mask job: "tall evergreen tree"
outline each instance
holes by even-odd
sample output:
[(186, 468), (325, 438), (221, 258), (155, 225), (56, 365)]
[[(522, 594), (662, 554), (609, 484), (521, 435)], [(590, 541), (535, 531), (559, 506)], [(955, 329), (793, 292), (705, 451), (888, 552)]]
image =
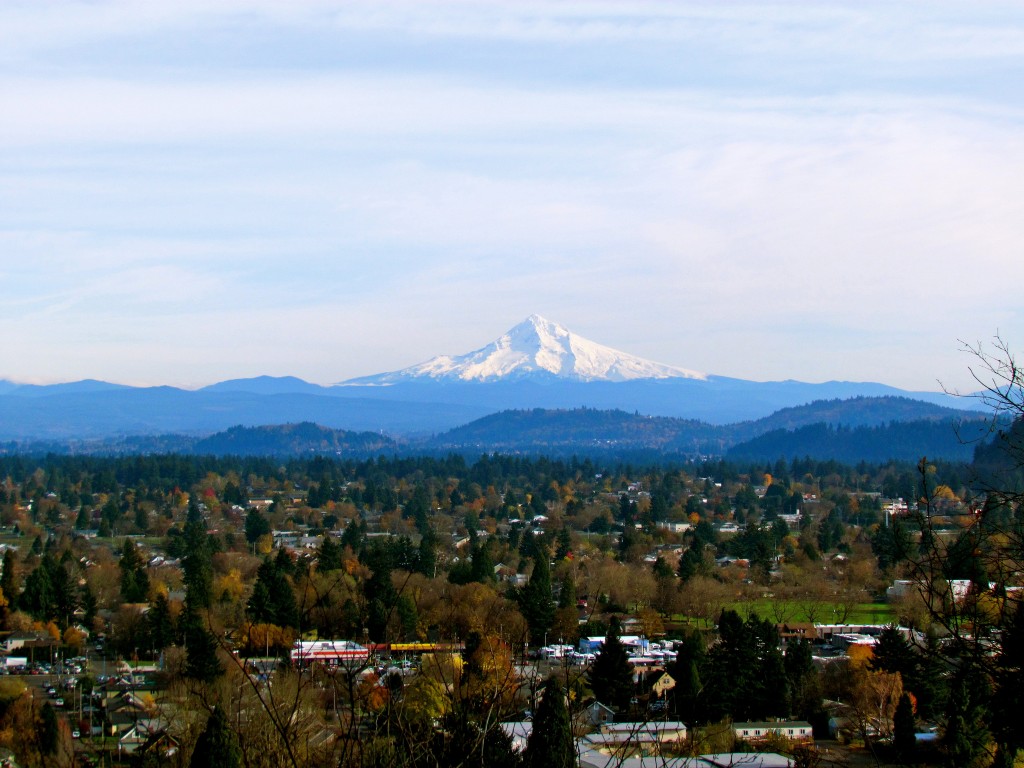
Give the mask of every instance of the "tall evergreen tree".
[(184, 556), (182, 560), (183, 578), (188, 603), (195, 608), (208, 608), (211, 601), (213, 576), (212, 561), (213, 547), (206, 529), (206, 524), (194, 500), (190, 500), (188, 515), (183, 534)]
[(147, 633), (148, 633), (151, 647), (156, 651), (166, 648), (174, 643), (175, 633), (174, 623), (167, 597), (161, 593), (155, 599), (150, 609), (146, 614)]
[(929, 634), (917, 670), (917, 678), (911, 682), (911, 690), (917, 700), (917, 714), (923, 719), (930, 721), (938, 720), (946, 710), (950, 680), (950, 661), (947, 657), (941, 641), (937, 636)]
[(920, 662), (920, 656), (912, 647), (901, 631), (894, 625), (890, 624), (882, 630), (877, 639), (870, 663), (871, 669), (894, 673), (900, 673), (905, 688), (913, 692)]
[(92, 626), (98, 610), (98, 604), (96, 598), (89, 585), (87, 580), (81, 586), (79, 596), (80, 605), (84, 612), (83, 621), (84, 625), (88, 627)]
[(472, 547), (471, 558), (471, 576), (472, 580), (480, 583), (486, 583), (493, 582), (495, 578), (494, 571), (494, 563), (490, 553), (490, 549), (488, 545), (488, 540), (478, 543)]
[(606, 637), (590, 668), (589, 681), (594, 694), (598, 701), (618, 711), (626, 711), (634, 692), (633, 669), (629, 661), (628, 654), (620, 639), (621, 627), (618, 617), (612, 616)]
[(147, 601), (150, 584), (146, 566), (134, 543), (125, 538), (122, 548), (119, 568), (121, 572), (120, 582), (122, 599), (129, 603), (139, 603)]
[(702, 706), (702, 692), (701, 669), (707, 659), (703, 641), (699, 634), (693, 632), (686, 635), (677, 651), (676, 659), (672, 662), (667, 670), (676, 683), (668, 696), (678, 718), (689, 725), (699, 722)]
[(47, 620), (53, 617), (54, 597), (50, 571), (45, 558), (26, 578), (24, 589), (19, 598), (20, 608), (39, 620)]
[(198, 738), (188, 768), (241, 768), (242, 754), (237, 737), (230, 727), (223, 710), (216, 705), (208, 718), (203, 731)]
[(65, 629), (74, 622), (74, 614), (80, 604), (80, 591), (77, 583), (71, 572), (71, 562), (54, 563), (51, 576), (54, 604), (54, 617), (61, 628)]
[(994, 677), (993, 714), (992, 729), (997, 745), (996, 765), (1000, 768), (1010, 768), (1015, 764), (1018, 754), (1024, 747), (1024, 730), (1020, 723), (1020, 716), (1024, 709), (1024, 603), (1018, 602), (1013, 617), (1003, 635), (1002, 647), (996, 661)]
[(430, 578), (436, 575), (438, 536), (428, 524), (425, 529), (421, 532), (421, 538), (418, 550), (417, 565), (417, 571), (422, 574)]
[(575, 609), (577, 605), (577, 595), (575, 582), (571, 573), (566, 573), (561, 582), (558, 601), (558, 609)]
[(225, 673), (217, 656), (218, 646), (216, 639), (204, 625), (202, 619), (187, 602), (181, 618), (181, 626), (186, 647), (185, 676), (201, 682), (212, 682)]
[(988, 713), (986, 707), (990, 694), (987, 676), (983, 669), (968, 661), (956, 671), (951, 687), (943, 744), (948, 763), (951, 767), (964, 768), (980, 768), (990, 762), (992, 737), (987, 724)]
[(346, 527), (342, 535), (341, 542), (342, 546), (350, 548), (355, 553), (361, 552), (366, 541), (367, 529), (365, 521), (359, 520), (351, 520)]
[(342, 567), (342, 549), (329, 532), (324, 534), (319, 551), (317, 559), (317, 570), (324, 573), (331, 571), (338, 570)]
[(552, 675), (542, 686), (542, 696), (533, 720), (533, 725), (524, 754), (524, 768), (571, 768), (577, 765), (577, 756), (566, 701), (566, 693), (556, 678)]
[(696, 659), (686, 658), (676, 666), (678, 677), (674, 678), (676, 683), (673, 689), (673, 698), (678, 718), (692, 727), (698, 719), (701, 690), (701, 683), (699, 669)]
[(2, 564), (2, 576), (0, 576), (0, 589), (8, 601), (12, 606), (17, 604), (20, 594), (18, 587), (17, 568), (14, 552), (10, 547), (4, 553)]
[(731, 715), (735, 720), (761, 720), (771, 717), (783, 717), (789, 714), (789, 688), (783, 661), (778, 645), (778, 634), (773, 624), (752, 614), (745, 623), (735, 611), (724, 609), (719, 620), (719, 642), (709, 651), (705, 685), (708, 717), (712, 720)]
[(559, 562), (567, 558), (571, 552), (571, 534), (568, 526), (564, 526), (557, 532), (557, 543), (555, 555), (555, 561)]
[(264, 535), (271, 533), (271, 527), (269, 522), (257, 507), (251, 507), (247, 512), (244, 524), (245, 536), (250, 545), (254, 544)]
[(298, 612), (292, 587), (285, 573), (279, 568), (277, 560), (273, 561), (267, 559), (258, 567), (257, 578), (252, 597), (247, 605), (250, 617), (254, 622), (272, 624), (283, 627), (298, 627)]
[(541, 545), (535, 545), (534, 564), (529, 581), (518, 593), (520, 609), (528, 625), (531, 643), (540, 645), (553, 624), (555, 616), (555, 603), (552, 596), (550, 569), (546, 553)]
[(916, 724), (913, 709), (913, 705), (908, 694), (904, 691), (899, 700), (893, 718), (893, 745), (898, 753), (905, 759), (911, 755), (916, 745)]
[(703, 565), (703, 554), (704, 544), (695, 538), (690, 543), (681, 556), (677, 568), (677, 574), (683, 582), (686, 582), (694, 576), (698, 574)]
[(43, 704), (40, 714), (40, 729), (39, 733), (40, 751), (45, 755), (53, 756), (56, 753), (59, 742), (59, 731), (58, 720), (55, 710), (48, 701)]
[(784, 666), (791, 698), (791, 712), (801, 719), (814, 720), (822, 708), (821, 690), (817, 671), (813, 662), (811, 643), (803, 639), (788, 643), (784, 657)]

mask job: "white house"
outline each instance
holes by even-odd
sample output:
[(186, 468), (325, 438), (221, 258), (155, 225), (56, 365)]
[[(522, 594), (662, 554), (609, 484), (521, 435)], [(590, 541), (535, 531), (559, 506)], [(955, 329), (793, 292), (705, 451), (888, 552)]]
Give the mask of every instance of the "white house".
[(750, 742), (761, 741), (771, 736), (779, 736), (795, 741), (808, 741), (813, 739), (813, 730), (811, 724), (805, 721), (781, 721), (777, 722), (733, 722), (733, 727), (735, 738)]

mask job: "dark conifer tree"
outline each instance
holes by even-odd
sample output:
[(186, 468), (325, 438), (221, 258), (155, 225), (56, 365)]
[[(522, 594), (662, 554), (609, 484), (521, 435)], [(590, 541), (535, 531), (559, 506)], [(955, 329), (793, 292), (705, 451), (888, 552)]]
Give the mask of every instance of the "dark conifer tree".
[(917, 698), (917, 713), (922, 719), (933, 721), (942, 716), (946, 709), (949, 690), (949, 676), (950, 664), (938, 637), (929, 635), (922, 653), (916, 679), (911, 681), (911, 690)]
[(150, 584), (146, 566), (134, 543), (125, 538), (122, 548), (119, 568), (121, 572), (121, 578), (120, 582), (122, 599), (129, 603), (141, 603), (147, 601)]
[(990, 758), (989, 749), (992, 739), (987, 723), (988, 713), (986, 707), (990, 694), (987, 676), (984, 671), (969, 661), (957, 670), (952, 681), (947, 713), (943, 746), (949, 766), (969, 768), (986, 764)]
[(677, 574), (684, 583), (697, 574), (703, 563), (703, 558), (701, 552), (704, 546), (695, 539), (690, 544), (683, 553), (679, 560), (677, 570)]
[(589, 677), (591, 688), (598, 701), (620, 712), (627, 709), (634, 692), (633, 669), (629, 661), (628, 654), (620, 639), (621, 627), (618, 617), (612, 616), (606, 637), (591, 666)]
[(425, 530), (421, 532), (422, 535), (417, 555), (417, 571), (422, 574), (430, 578), (436, 576), (438, 536), (428, 524)]
[(324, 573), (331, 571), (338, 570), (342, 567), (342, 549), (340, 546), (329, 533), (325, 533), (318, 553), (317, 562), (317, 571)]
[(784, 664), (788, 685), (791, 695), (791, 710), (797, 717), (807, 720), (814, 720), (821, 710), (822, 704), (821, 690), (817, 671), (813, 663), (811, 642), (801, 639), (789, 643), (785, 651)]
[(546, 634), (552, 627), (555, 615), (555, 605), (552, 594), (549, 562), (542, 546), (533, 541), (534, 557), (534, 564), (529, 581), (518, 593), (520, 609), (528, 625), (531, 643), (536, 645), (542, 643)]
[(182, 616), (181, 623), (186, 649), (186, 658), (184, 670), (185, 676), (201, 682), (212, 682), (225, 673), (217, 656), (218, 646), (216, 639), (203, 623), (202, 619), (187, 602)]
[(4, 554), (2, 562), (2, 576), (0, 576), (0, 589), (10, 605), (16, 605), (20, 594), (18, 587), (17, 572), (17, 567), (14, 552), (11, 548), (7, 548)]
[(207, 533), (206, 524), (194, 500), (190, 500), (188, 515), (183, 534), (184, 557), (182, 561), (183, 577), (188, 603), (195, 609), (209, 607), (211, 599), (213, 574), (211, 557), (213, 552), (213, 546)]
[(269, 522), (263, 514), (256, 507), (252, 507), (247, 511), (244, 526), (246, 539), (251, 545), (256, 543), (262, 536), (271, 533), (271, 527)]
[(225, 503), (235, 505), (243, 505), (244, 499), (239, 485), (229, 480), (224, 487), (222, 498)]
[(577, 595), (575, 582), (570, 573), (567, 573), (563, 578), (560, 587), (558, 603), (558, 609), (576, 608), (577, 602)]
[(566, 705), (566, 693), (556, 678), (552, 676), (543, 684), (541, 700), (534, 717), (532, 731), (529, 737), (524, 755), (524, 768), (571, 768), (577, 765), (577, 758), (568, 709)]
[(96, 598), (89, 585), (88, 581), (81, 585), (79, 596), (79, 603), (84, 612), (83, 621), (84, 625), (88, 627), (92, 627), (98, 608), (98, 604)]
[(40, 751), (45, 755), (51, 756), (56, 753), (59, 742), (59, 731), (58, 720), (55, 710), (48, 701), (43, 704), (40, 714), (40, 720), (39, 743)]
[(471, 577), (473, 581), (484, 583), (493, 582), (495, 578), (494, 573), (494, 564), (486, 539), (483, 543), (478, 543), (473, 547), (471, 555)]
[(1024, 709), (1024, 603), (1018, 602), (1014, 615), (1003, 635), (1002, 648), (996, 660), (994, 679), (995, 686), (992, 709), (993, 713), (992, 731), (997, 743), (996, 764), (998, 768), (1013, 767), (1020, 750), (1024, 749), (1024, 731), (1020, 723), (1020, 716)]
[(207, 720), (203, 731), (198, 738), (189, 764), (190, 768), (240, 768), (242, 760), (242, 754), (236, 735), (229, 725), (222, 709), (216, 705)]
[(774, 625), (752, 614), (745, 623), (735, 611), (724, 609), (719, 620), (719, 642), (709, 651), (707, 668), (704, 682), (707, 693), (707, 716), (712, 721), (728, 715), (737, 720), (762, 720), (768, 717), (789, 715), (789, 687)]
[(397, 600), (398, 594), (393, 584), (391, 575), (394, 568), (394, 552), (387, 544), (378, 541), (367, 547), (360, 560), (370, 569), (371, 575), (363, 585), (368, 608), (367, 627), (370, 639), (377, 643), (386, 641), (387, 627)]
[(347, 526), (342, 536), (341, 542), (342, 546), (350, 548), (353, 552), (358, 554), (362, 551), (366, 538), (366, 523), (362, 521), (351, 520)]
[(74, 619), (74, 614), (80, 604), (80, 591), (67, 563), (54, 563), (52, 567), (51, 580), (53, 592), (53, 617), (63, 630), (71, 625)]
[(161, 593), (155, 599), (145, 617), (151, 646), (155, 651), (159, 651), (170, 646), (174, 643), (175, 635), (174, 623), (167, 597)]
[(893, 745), (899, 755), (905, 759), (911, 755), (916, 745), (916, 726), (912, 703), (907, 693), (903, 693), (900, 698), (895, 711), (893, 721)]
[(266, 623), (284, 627), (298, 627), (298, 612), (293, 591), (287, 576), (280, 568), (277, 560), (272, 561), (267, 558), (258, 568), (257, 579), (252, 596), (248, 604), (250, 618), (257, 623)]
[(557, 542), (555, 554), (555, 561), (558, 562), (563, 560), (568, 557), (571, 552), (571, 534), (568, 526), (564, 526), (558, 530), (557, 538)]
[(676, 659), (670, 664), (667, 671), (677, 683), (668, 696), (678, 718), (689, 725), (699, 722), (702, 708), (702, 693), (701, 670), (706, 661), (706, 653), (703, 641), (699, 634), (692, 632), (685, 636), (681, 645), (677, 649)]
[(54, 590), (51, 578), (51, 572), (56, 566), (48, 555), (40, 563), (26, 578), (24, 589), (19, 598), (20, 608), (39, 620), (48, 620), (54, 616)]

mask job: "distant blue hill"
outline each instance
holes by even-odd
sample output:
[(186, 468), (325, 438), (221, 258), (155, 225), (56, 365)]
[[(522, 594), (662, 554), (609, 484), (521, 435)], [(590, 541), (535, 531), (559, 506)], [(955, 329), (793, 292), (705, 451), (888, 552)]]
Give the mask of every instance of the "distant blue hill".
[(894, 397), (961, 410), (980, 406), (976, 400), (955, 398), (941, 393), (909, 393), (883, 384), (839, 382), (813, 384), (791, 381), (761, 383), (712, 376), (705, 379), (654, 379), (619, 382), (584, 382), (550, 379), (488, 382), (416, 381), (384, 386), (318, 386), (294, 377), (264, 377), (226, 381), (195, 391), (166, 387), (137, 388), (92, 380), (47, 386), (3, 384), (0, 388), (0, 440), (79, 439), (174, 433), (207, 435), (235, 426), (313, 422), (336, 429), (382, 432), (407, 437), (444, 432), (492, 413), (513, 409), (572, 410), (582, 408), (693, 420), (720, 426), (756, 420), (816, 401), (848, 400), (857, 397)]
[(0, 395), (0, 440), (92, 439), (133, 435), (160, 435), (168, 433), (206, 435), (238, 425), (253, 426), (312, 421), (332, 428), (405, 434), (430, 433), (444, 430), (486, 414), (487, 410), (469, 405), (355, 399), (303, 394), (256, 394), (247, 392), (189, 391), (168, 387), (156, 387), (87, 392), (56, 392), (47, 397), (37, 396)]
[(688, 379), (652, 379), (622, 382), (569, 382), (552, 379), (546, 382), (534, 380), (487, 382), (414, 381), (376, 387), (339, 385), (329, 388), (332, 394), (375, 400), (400, 400), (472, 405), (492, 411), (510, 409), (571, 409), (584, 407), (601, 410), (617, 409), (652, 416), (666, 416), (699, 420), (714, 424), (726, 424), (762, 418), (782, 409), (806, 405), (814, 401), (885, 396), (904, 397), (956, 409), (979, 409), (977, 402), (936, 392), (909, 392), (878, 383), (829, 382), (816, 384), (793, 381), (755, 382), (710, 375), (706, 380)]
[(298, 424), (250, 427), (236, 426), (196, 442), (190, 452), (203, 455), (276, 456), (286, 457), (323, 455), (346, 458), (375, 456), (382, 453), (393, 454), (399, 451), (399, 443), (376, 432), (353, 432), (345, 430), (337, 430), (307, 422)]
[(907, 398), (885, 397), (861, 397), (852, 399), (822, 401), (783, 410), (762, 419), (727, 425), (714, 425), (695, 420), (649, 416), (617, 410), (571, 409), (508, 410), (493, 414), (422, 442), (433, 449), (468, 453), (489, 451), (563, 455), (579, 454), (623, 457), (643, 454), (685, 457), (720, 455), (747, 460), (767, 460), (805, 456), (846, 461), (918, 460), (921, 456), (970, 461), (977, 440), (987, 434), (988, 418), (980, 412), (951, 409)]
[(242, 392), (265, 395), (292, 394), (308, 394), (323, 395), (330, 394), (328, 389), (319, 385), (307, 382), (302, 379), (291, 376), (278, 377), (266, 376), (227, 380), (202, 388), (200, 392)]
[[(587, 456), (618, 460), (653, 462), (711, 456), (757, 461), (807, 456), (845, 462), (932, 459), (969, 461), (975, 448), (971, 441), (987, 435), (989, 423), (984, 413), (950, 409), (907, 398), (860, 398), (816, 402), (779, 411), (763, 419), (718, 426), (695, 420), (589, 408), (507, 410), (485, 416), (432, 436), (424, 435), (397, 440), (378, 431), (341, 429), (297, 420), (276, 425), (231, 425), (208, 435), (192, 429), (196, 422), (179, 422), (176, 429), (163, 433), (136, 433), (118, 437), (87, 435), (74, 423), (75, 436), (27, 439), (0, 449), (88, 453), (183, 453), (291, 456), (322, 455), (356, 457), (385, 454), (460, 453), (467, 455), (495, 452), (556, 456)], [(332, 404), (343, 408), (332, 415), (349, 420), (395, 418), (408, 422), (412, 414), (392, 404), (325, 397), (248, 395), (255, 406), (283, 398), (289, 407)], [(143, 393), (140, 406), (169, 405), (177, 397), (218, 411), (222, 420), (239, 414), (238, 399), (211, 392), (197, 401), (184, 391), (167, 388)], [(420, 410), (435, 420), (455, 416), (443, 406)], [(347, 413), (344, 408), (365, 407), (361, 414)], [(373, 411), (382, 406), (389, 410), (385, 414)]]
[(48, 397), (56, 395), (71, 395), (84, 393), (128, 391), (133, 387), (91, 379), (87, 379), (78, 381), (46, 385), (21, 384), (5, 381), (0, 386), (0, 394), (25, 397)]

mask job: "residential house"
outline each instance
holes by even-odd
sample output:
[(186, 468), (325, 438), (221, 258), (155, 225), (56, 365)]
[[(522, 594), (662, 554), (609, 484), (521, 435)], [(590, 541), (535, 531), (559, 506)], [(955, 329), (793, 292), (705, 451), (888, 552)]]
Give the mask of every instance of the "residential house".
[(687, 732), (685, 724), (675, 721), (669, 722), (633, 722), (607, 723), (602, 726), (599, 732), (589, 734), (581, 739), (581, 747), (591, 750), (624, 758), (634, 756), (663, 755), (666, 745), (678, 745), (686, 740)]
[(167, 723), (162, 718), (148, 719), (140, 719), (125, 730), (118, 741), (119, 750), (130, 755), (151, 741), (154, 737), (167, 736), (165, 746), (170, 747), (173, 740), (173, 746), (176, 751), (177, 743), (167, 733)]
[(813, 730), (811, 724), (805, 721), (779, 721), (775, 722), (733, 722), (733, 729), (735, 737), (744, 741), (754, 743), (765, 740), (771, 737), (782, 737), (794, 741), (808, 741), (813, 740)]
[(639, 682), (640, 694), (648, 700), (663, 699), (668, 691), (675, 687), (676, 683), (675, 679), (667, 672), (662, 670), (656, 670), (643, 674)]
[(585, 708), (586, 717), (589, 723), (594, 726), (600, 726), (614, 721), (616, 711), (596, 700)]

